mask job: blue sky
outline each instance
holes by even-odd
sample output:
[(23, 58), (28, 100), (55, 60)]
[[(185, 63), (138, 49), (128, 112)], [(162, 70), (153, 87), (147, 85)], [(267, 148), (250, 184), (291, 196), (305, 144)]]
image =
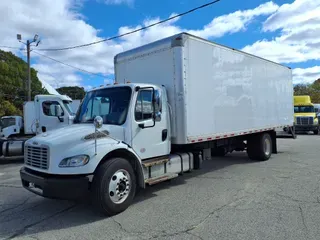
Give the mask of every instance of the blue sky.
[[(48, 83), (55, 87), (70, 85), (84, 86), (86, 89), (106, 83), (113, 78), (113, 56), (118, 53), (164, 37), (169, 36), (180, 31), (186, 31), (204, 38), (278, 62), (293, 68), (293, 83), (308, 83), (320, 78), (320, 29), (319, 18), (320, 5), (319, 1), (305, 0), (276, 0), (272, 1), (258, 0), (235, 1), (231, 0), (222, 0), (215, 4), (187, 15), (169, 24), (165, 24), (125, 38), (75, 50), (55, 52), (44, 51), (40, 49), (70, 46), (91, 42), (129, 31), (155, 21), (167, 18), (172, 14), (176, 14), (209, 2), (209, 0), (181, 0), (175, 1), (163, 0), (57, 0), (54, 5), (48, 0), (42, 0), (36, 5), (23, 2), (0, 3), (0, 12), (4, 17), (0, 24), (0, 35), (5, 37), (0, 40), (0, 45), (13, 46), (20, 46), (15, 37), (15, 33), (21, 33), (25, 39), (30, 38), (36, 33), (42, 38), (41, 44), (35, 50), (42, 54), (71, 65), (104, 76), (100, 77), (79, 71), (33, 53), (32, 58), (32, 66), (37, 69), (40, 80)], [(16, 50), (16, 54), (25, 58), (24, 54)]]

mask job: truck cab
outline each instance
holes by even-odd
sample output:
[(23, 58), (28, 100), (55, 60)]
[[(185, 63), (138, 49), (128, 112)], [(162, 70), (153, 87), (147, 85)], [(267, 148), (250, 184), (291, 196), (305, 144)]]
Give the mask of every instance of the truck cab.
[[(169, 160), (168, 156), (171, 150), (170, 121), (169, 109), (165, 87), (148, 84), (129, 84), (119, 84), (95, 89), (88, 92), (79, 107), (73, 124), (40, 134), (25, 142), (25, 164), (21, 172), (22, 183), (27, 189), (45, 197), (54, 198), (66, 198), (79, 196), (84, 189), (88, 189), (88, 176), (94, 176), (92, 189), (99, 188), (98, 179), (107, 172), (105, 164), (112, 162), (120, 168), (114, 176), (114, 184), (109, 188), (116, 188), (111, 191), (108, 201), (111, 201), (108, 212), (117, 212), (126, 208), (127, 204), (118, 204), (130, 198), (125, 202), (129, 203), (135, 192), (135, 183), (144, 189), (147, 178), (150, 183), (155, 179), (161, 177), (169, 179), (184, 171), (188, 171), (192, 168), (189, 157), (183, 156), (185, 162), (181, 170), (181, 157), (177, 155), (171, 156), (171, 164), (167, 166), (165, 172), (158, 169), (149, 172), (147, 167), (143, 169), (143, 164), (151, 164), (155, 161), (157, 166), (159, 161), (163, 164)], [(49, 187), (47, 182), (53, 182)], [(118, 188), (123, 189), (120, 194)], [(121, 168), (128, 169), (122, 172)], [(59, 174), (59, 180), (55, 178)], [(131, 196), (123, 196), (128, 193)]]
[[(72, 108), (72, 99), (67, 96), (61, 95), (37, 95), (33, 104), (33, 106), (28, 106), (27, 103), (25, 104), (24, 115), (25, 123), (25, 127), (26, 133), (37, 133), (37, 134), (45, 132), (68, 125), (72, 123), (75, 115), (74, 111)], [(33, 111), (29, 111), (33, 108)]]
[(0, 138), (7, 138), (14, 135), (18, 135), (23, 132), (23, 118), (20, 116), (5, 116), (0, 119)]
[(23, 106), (23, 118), (19, 116), (6, 116), (1, 119), (0, 146), (0, 157), (10, 158), (11, 157), (20, 157), (24, 155), (24, 148), (23, 148), (25, 141), (39, 134), (63, 127), (73, 123), (73, 121), (75, 114), (72, 108), (72, 99), (67, 96), (61, 95), (36, 95), (33, 101), (25, 102)]
[(304, 95), (302, 96), (294, 96), (294, 118), (295, 130), (298, 131), (303, 131), (307, 132), (312, 130), (314, 134), (318, 135), (319, 131), (319, 124), (317, 114), (314, 105), (312, 104), (310, 96)]

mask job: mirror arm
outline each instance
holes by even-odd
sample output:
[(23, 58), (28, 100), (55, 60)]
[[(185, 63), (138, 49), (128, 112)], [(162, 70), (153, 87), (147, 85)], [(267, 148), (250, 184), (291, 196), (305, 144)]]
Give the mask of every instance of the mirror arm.
[(64, 118), (60, 116), (57, 116), (60, 122), (64, 122)]

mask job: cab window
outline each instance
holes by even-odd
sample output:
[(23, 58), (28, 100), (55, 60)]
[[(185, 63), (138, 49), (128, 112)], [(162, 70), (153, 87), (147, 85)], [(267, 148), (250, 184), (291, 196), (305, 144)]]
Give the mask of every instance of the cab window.
[(142, 121), (146, 120), (151, 119), (153, 118), (153, 114), (154, 110), (153, 108), (152, 99), (153, 91), (151, 90), (140, 90), (138, 94), (135, 109), (135, 120), (138, 121)]
[(42, 103), (42, 107), (44, 115), (49, 116), (55, 116), (55, 117), (59, 114), (56, 111), (56, 107), (54, 106), (60, 106), (62, 109), (62, 116), (64, 116), (64, 113), (63, 109), (59, 103), (60, 102), (54, 101), (45, 101)]

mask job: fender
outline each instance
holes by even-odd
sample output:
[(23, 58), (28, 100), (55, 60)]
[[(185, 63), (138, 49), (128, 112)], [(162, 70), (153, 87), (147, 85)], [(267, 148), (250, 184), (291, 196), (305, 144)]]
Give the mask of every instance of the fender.
[(95, 170), (96, 171), (101, 164), (107, 161), (112, 158), (117, 157), (121, 157), (127, 159), (131, 164), (136, 173), (137, 181), (139, 187), (144, 188), (145, 188), (144, 174), (142, 163), (140, 158), (139, 157), (131, 147), (127, 144), (123, 142), (121, 143), (125, 144), (124, 146), (116, 149), (106, 154), (97, 166)]

